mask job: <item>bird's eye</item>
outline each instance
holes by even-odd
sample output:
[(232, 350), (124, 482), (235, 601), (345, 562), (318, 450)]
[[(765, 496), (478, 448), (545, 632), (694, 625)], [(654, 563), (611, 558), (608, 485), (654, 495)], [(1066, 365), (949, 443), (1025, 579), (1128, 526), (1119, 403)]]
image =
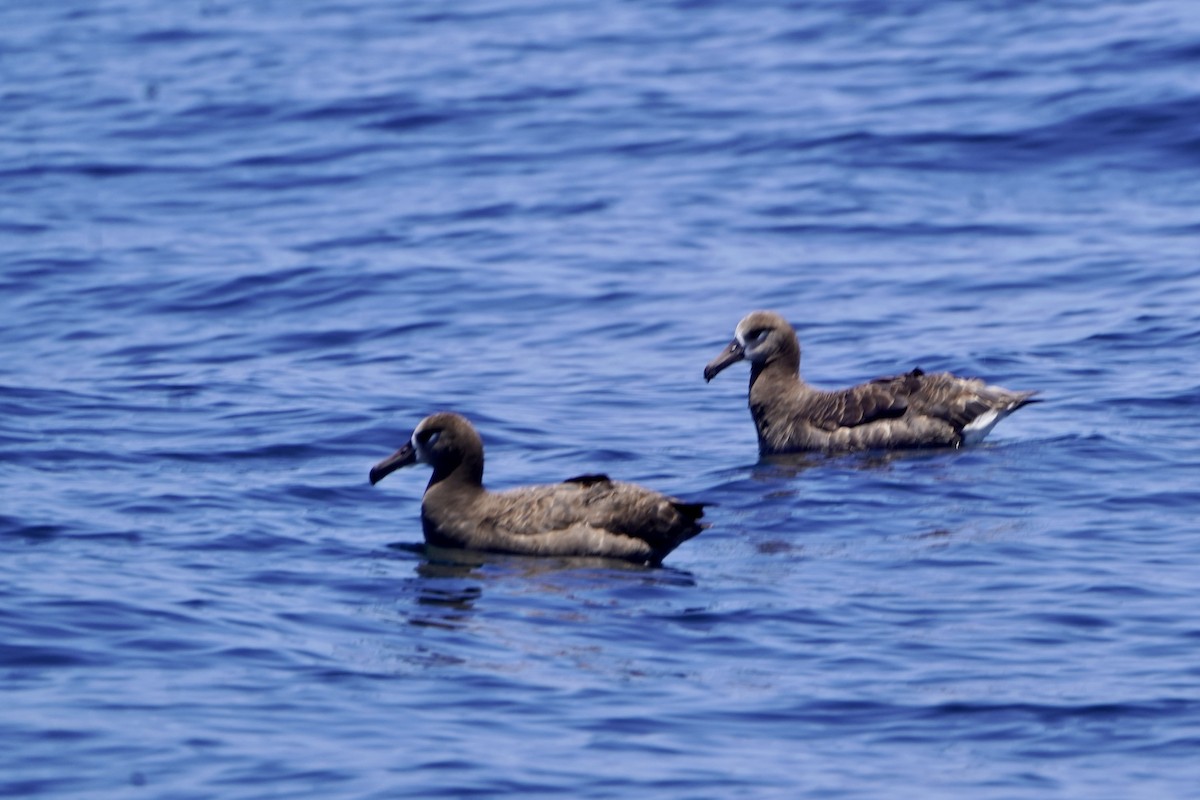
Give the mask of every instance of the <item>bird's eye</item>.
[(430, 446), (436, 443), (439, 437), (439, 431), (433, 430), (424, 430), (417, 433), (415, 437), (417, 444), (424, 446)]
[(753, 342), (762, 342), (767, 336), (770, 330), (766, 328), (759, 328), (761, 329), (756, 329), (750, 332), (749, 337)]

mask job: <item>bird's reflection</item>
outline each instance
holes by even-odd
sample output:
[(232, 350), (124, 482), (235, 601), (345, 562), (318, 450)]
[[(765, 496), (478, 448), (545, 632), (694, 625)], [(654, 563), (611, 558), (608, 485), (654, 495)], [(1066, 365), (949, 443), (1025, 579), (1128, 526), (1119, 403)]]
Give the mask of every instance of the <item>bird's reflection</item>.
[[(813, 453), (774, 454), (760, 457), (757, 461), (731, 469), (726, 469), (714, 474), (725, 479), (707, 490), (712, 491), (736, 487), (746, 480), (756, 483), (777, 483), (795, 478), (810, 470), (822, 467), (868, 471), (886, 470), (899, 459), (928, 456), (934, 453), (944, 453), (946, 450), (932, 451), (895, 451), (891, 452), (875, 451), (863, 453), (837, 454)], [(782, 494), (787, 497), (795, 492), (784, 490)]]
[(809, 453), (779, 454), (762, 456), (752, 469), (752, 475), (755, 479), (768, 480), (780, 477), (795, 477), (810, 469), (823, 466), (864, 471), (877, 471), (886, 470), (898, 462), (929, 460), (949, 455), (962, 454), (964, 450), (953, 448), (923, 448), (892, 451), (871, 451), (839, 454)]
[(462, 628), (470, 623), (475, 616), (477, 603), (483, 596), (486, 586), (516, 580), (522, 584), (522, 591), (533, 591), (553, 595), (568, 595), (580, 590), (613, 585), (629, 585), (631, 580), (637, 585), (695, 586), (694, 577), (688, 572), (668, 567), (646, 567), (619, 560), (590, 557), (564, 557), (544, 558), (437, 547), (421, 543), (396, 543), (388, 546), (393, 550), (409, 553), (417, 557), (412, 581), (417, 609), (407, 616), (410, 624), (429, 627)]

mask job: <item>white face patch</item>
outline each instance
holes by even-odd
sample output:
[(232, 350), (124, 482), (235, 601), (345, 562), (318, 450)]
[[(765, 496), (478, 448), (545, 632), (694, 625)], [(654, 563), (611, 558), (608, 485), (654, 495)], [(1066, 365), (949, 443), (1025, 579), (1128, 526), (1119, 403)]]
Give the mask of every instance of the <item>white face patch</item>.
[[(419, 429), (412, 434), (410, 442), (416, 454), (418, 463), (429, 463), (429, 450), (437, 441), (440, 436), (440, 432), (435, 431), (421, 438), (422, 431)], [(420, 440), (424, 438), (423, 442)]]
[(770, 328), (762, 328), (758, 329), (756, 337), (748, 337), (748, 331), (744, 330), (740, 326), (735, 332), (735, 338), (742, 347), (745, 355), (749, 359), (753, 361), (755, 357), (769, 337), (771, 332)]

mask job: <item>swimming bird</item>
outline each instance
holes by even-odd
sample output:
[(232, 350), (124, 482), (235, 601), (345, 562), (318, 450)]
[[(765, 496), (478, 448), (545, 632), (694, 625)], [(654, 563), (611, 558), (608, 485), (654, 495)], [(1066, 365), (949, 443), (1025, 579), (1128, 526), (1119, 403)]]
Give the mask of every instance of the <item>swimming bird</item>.
[(949, 373), (927, 374), (918, 368), (901, 375), (880, 378), (849, 388), (827, 391), (812, 387), (799, 375), (800, 345), (794, 329), (781, 315), (770, 311), (754, 311), (738, 323), (733, 341), (703, 370), (706, 382), (734, 363), (745, 359), (751, 362), (749, 405), (757, 430), (760, 454), (769, 455), (815, 451), (831, 452), (932, 447), (958, 447), (980, 442), (1001, 419), (1033, 401), (1034, 391), (1014, 391), (989, 385), (979, 378), (962, 378)]
[(703, 503), (687, 503), (634, 484), (615, 481), (602, 474), (582, 475), (557, 484), (531, 486), (491, 493), (482, 485), (484, 455), (482, 439), (466, 417), (443, 411), (426, 417), (416, 426), (408, 443), (369, 471), (372, 485), (397, 469), (417, 463), (429, 464), (434, 470), (422, 500), (421, 517), (426, 542), (436, 546), (538, 556), (581, 556), (610, 558), (657, 566), (667, 554), (702, 530)]

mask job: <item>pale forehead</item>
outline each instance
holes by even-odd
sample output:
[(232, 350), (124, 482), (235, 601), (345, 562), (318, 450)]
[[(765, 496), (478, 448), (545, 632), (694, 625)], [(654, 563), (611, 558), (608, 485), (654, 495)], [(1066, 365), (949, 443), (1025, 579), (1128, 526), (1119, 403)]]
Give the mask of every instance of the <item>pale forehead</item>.
[(783, 319), (774, 314), (763, 312), (756, 312), (746, 316), (737, 326), (736, 331), (737, 336), (745, 337), (751, 331), (764, 328), (775, 328), (780, 327), (783, 323)]

